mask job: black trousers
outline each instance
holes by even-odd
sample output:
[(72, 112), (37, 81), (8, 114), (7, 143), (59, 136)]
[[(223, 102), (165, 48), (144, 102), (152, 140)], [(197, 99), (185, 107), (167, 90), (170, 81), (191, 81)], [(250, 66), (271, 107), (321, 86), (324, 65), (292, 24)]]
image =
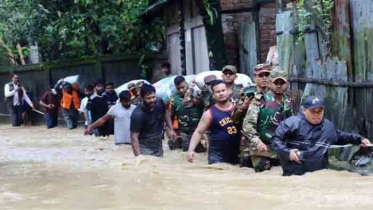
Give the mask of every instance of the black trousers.
[(22, 125), (23, 121), (22, 117), (23, 107), (22, 105), (14, 106), (10, 104), (7, 105), (8, 111), (10, 115), (11, 122), (13, 126), (14, 127)]

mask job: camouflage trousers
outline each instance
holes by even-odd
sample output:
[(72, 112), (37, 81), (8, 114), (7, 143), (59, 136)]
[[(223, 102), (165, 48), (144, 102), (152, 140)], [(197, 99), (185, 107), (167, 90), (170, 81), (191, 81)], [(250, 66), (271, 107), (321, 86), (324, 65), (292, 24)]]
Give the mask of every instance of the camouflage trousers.
[[(170, 150), (181, 149), (185, 152), (188, 151), (191, 138), (192, 138), (193, 133), (190, 134), (181, 132), (178, 138), (174, 141), (173, 142), (170, 138), (168, 141), (168, 143)], [(206, 152), (206, 148), (200, 143), (196, 146), (195, 152), (200, 153)]]
[(256, 145), (254, 145), (249, 141), (245, 138), (244, 137), (241, 139), (240, 152), (240, 166), (243, 167), (250, 167), (254, 168), (256, 172), (261, 172), (265, 170), (269, 170), (272, 166), (276, 166), (280, 165), (279, 159), (276, 153), (272, 148), (272, 147), (267, 145), (267, 152), (259, 152), (257, 149)]

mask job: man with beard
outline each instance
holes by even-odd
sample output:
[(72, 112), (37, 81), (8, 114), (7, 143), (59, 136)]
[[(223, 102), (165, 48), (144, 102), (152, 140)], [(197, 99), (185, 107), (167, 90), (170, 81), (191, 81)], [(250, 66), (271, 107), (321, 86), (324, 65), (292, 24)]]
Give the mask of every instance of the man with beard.
[[(114, 87), (114, 83), (113, 82), (109, 82), (105, 84), (105, 90), (104, 97), (106, 97), (107, 104), (108, 108), (109, 111), (111, 107), (115, 105), (118, 99), (118, 97), (115, 91)], [(109, 120), (107, 123), (108, 134), (113, 135), (114, 133), (114, 122), (113, 120)]]
[[(170, 149), (176, 149), (181, 148), (185, 152), (188, 150), (190, 142), (191, 137), (198, 124), (203, 112), (202, 108), (202, 104), (200, 98), (193, 96), (193, 90), (195, 83), (188, 85), (188, 84), (183, 76), (178, 76), (173, 80), (177, 90), (177, 94), (171, 97), (171, 120), (173, 121), (177, 118), (179, 133), (180, 131), (180, 137), (181, 142), (177, 141), (170, 141), (169, 143)], [(197, 148), (197, 152), (205, 152), (206, 150), (200, 143)]]
[(307, 172), (311, 172), (328, 168), (329, 162), (328, 150), (331, 145), (334, 144), (342, 145), (347, 144), (361, 145), (363, 147), (372, 146), (369, 140), (357, 134), (344, 132), (340, 130), (338, 130), (332, 122), (324, 118), (324, 99), (320, 97), (310, 96), (303, 103), (304, 112), (302, 112), (296, 116), (293, 116), (283, 121), (277, 129), (272, 139), (273, 148), (279, 155), (283, 171), (283, 176), (298, 175), (302, 175)]
[(156, 91), (153, 86), (148, 84), (142, 85), (140, 93), (142, 98), (142, 104), (136, 107), (131, 116), (131, 123), (130, 127), (132, 148), (135, 156), (141, 155), (153, 155), (159, 157), (163, 156), (163, 152), (162, 141), (164, 133), (163, 126), (165, 121), (169, 130), (169, 134), (172, 140), (175, 140), (176, 136), (172, 123), (170, 115), (170, 111), (166, 109), (166, 107), (162, 99), (156, 97)]
[[(92, 122), (95, 122), (105, 115), (108, 111), (107, 98), (103, 96), (104, 88), (103, 81), (99, 80), (94, 83), (95, 92), (90, 98), (88, 101), (87, 105), (87, 109), (89, 110), (91, 114)], [(96, 137), (104, 136), (108, 136), (109, 135), (107, 123), (105, 123), (105, 124), (98, 127), (94, 130), (94, 133)]]
[(113, 82), (109, 82), (105, 84), (105, 90), (104, 97), (108, 98), (107, 99), (108, 109), (109, 109), (113, 106), (115, 105), (119, 98), (118, 97), (115, 91), (114, 87), (114, 83)]
[(229, 99), (229, 95), (226, 84), (221, 80), (214, 80), (211, 85), (211, 86), (216, 104), (206, 111), (204, 113), (199, 123), (197, 128), (193, 134), (189, 147), (188, 154), (188, 162), (194, 162), (195, 158), (195, 149), (199, 143), (204, 133), (209, 129), (210, 131), (210, 140), (208, 154), (208, 163), (211, 164), (223, 162), (234, 164), (238, 162), (238, 157), (240, 138), (240, 134), (230, 117), (235, 105)]
[(11, 121), (13, 126), (19, 126), (22, 124), (23, 120), (22, 116), (23, 110), (23, 106), (25, 102), (33, 109), (34, 109), (34, 107), (32, 102), (26, 93), (26, 91), (22, 85), (20, 84), (20, 80), (18, 74), (14, 74), (10, 77), (12, 78), (12, 82), (7, 83), (4, 88), (4, 91), (5, 99), (8, 111), (11, 116)]
[(117, 104), (111, 107), (107, 113), (101, 118), (88, 127), (85, 131), (85, 135), (90, 133), (96, 128), (104, 125), (110, 120), (114, 119), (114, 123), (115, 143), (116, 145), (125, 144), (131, 144), (130, 135), (130, 120), (132, 112), (135, 110), (136, 106), (131, 104), (131, 96), (129, 91), (125, 90), (120, 93), (119, 96), (120, 103)]
[(244, 144), (241, 146), (240, 157), (241, 166), (247, 166), (251, 163), (256, 172), (259, 172), (270, 169), (272, 165), (279, 165), (278, 157), (271, 147), (271, 139), (274, 134), (276, 129), (281, 121), (289, 117), (293, 114), (292, 105), (291, 100), (284, 94), (288, 87), (287, 82), (287, 74), (285, 71), (278, 69), (274, 69), (270, 75), (270, 91), (265, 94), (256, 94), (249, 107), (243, 122), (243, 128)]

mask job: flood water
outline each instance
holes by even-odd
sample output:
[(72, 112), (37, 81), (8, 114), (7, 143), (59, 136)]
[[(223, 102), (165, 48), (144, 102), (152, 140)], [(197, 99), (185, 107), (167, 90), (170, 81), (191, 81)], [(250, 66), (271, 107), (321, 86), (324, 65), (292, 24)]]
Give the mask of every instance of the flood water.
[(342, 172), (327, 170), (307, 174), (301, 177), (281, 177), (281, 167), (274, 168), (270, 171), (258, 174), (249, 169), (242, 169), (227, 164), (207, 165), (206, 155), (199, 155), (195, 164), (186, 162), (186, 153), (178, 151), (170, 151), (165, 147), (164, 158), (146, 157), (134, 158), (130, 146), (115, 146), (113, 138), (101, 139), (82, 135), (84, 129), (79, 129), (72, 131), (62, 128), (48, 130), (42, 126), (30, 127), (12, 128), (8, 125), (0, 125), (0, 209), (163, 209), (168, 210), (183, 209), (321, 209), (371, 209), (373, 205), (372, 193), (373, 185), (373, 177), (360, 175), (344, 171)]

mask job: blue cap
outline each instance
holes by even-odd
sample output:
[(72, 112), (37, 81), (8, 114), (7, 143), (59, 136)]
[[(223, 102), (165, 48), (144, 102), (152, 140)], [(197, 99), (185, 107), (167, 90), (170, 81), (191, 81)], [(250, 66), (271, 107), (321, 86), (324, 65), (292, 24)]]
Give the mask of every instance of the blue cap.
[(308, 97), (307, 97), (303, 104), (304, 108), (307, 109), (312, 109), (321, 107), (324, 108), (324, 99), (321, 97), (314, 96), (310, 96)]

